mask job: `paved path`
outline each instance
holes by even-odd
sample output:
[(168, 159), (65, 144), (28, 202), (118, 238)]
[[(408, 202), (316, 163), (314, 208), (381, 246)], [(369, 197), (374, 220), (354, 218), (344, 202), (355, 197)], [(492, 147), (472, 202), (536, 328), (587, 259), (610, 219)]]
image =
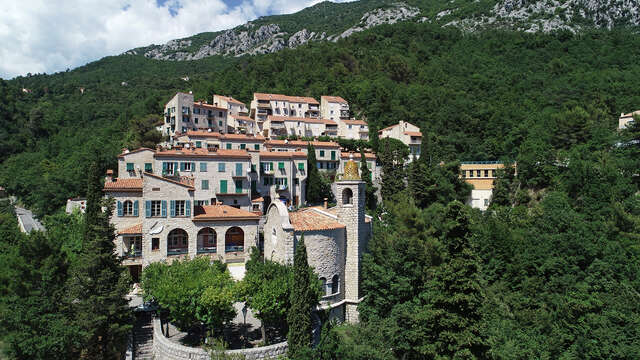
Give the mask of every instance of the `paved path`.
[(44, 227), (37, 219), (32, 212), (26, 209), (18, 207), (15, 207), (15, 211), (19, 222), (20, 227), (23, 232), (28, 233), (34, 230), (41, 231), (45, 231)]

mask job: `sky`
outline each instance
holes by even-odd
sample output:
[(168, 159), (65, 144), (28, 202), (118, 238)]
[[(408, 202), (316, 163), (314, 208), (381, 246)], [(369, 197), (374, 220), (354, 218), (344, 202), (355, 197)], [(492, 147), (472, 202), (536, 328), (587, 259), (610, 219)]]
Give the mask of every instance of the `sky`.
[[(293, 13), (319, 2), (321, 0), (101, 0), (28, 0), (24, 1), (0, 0), (0, 6), (3, 10), (0, 16), (0, 78), (9, 79), (19, 75), (56, 72), (74, 68), (109, 55), (118, 55), (130, 49), (151, 44), (163, 44), (172, 39), (187, 37), (202, 32), (228, 29), (265, 15)], [(332, 0), (339, 3), (346, 0)]]

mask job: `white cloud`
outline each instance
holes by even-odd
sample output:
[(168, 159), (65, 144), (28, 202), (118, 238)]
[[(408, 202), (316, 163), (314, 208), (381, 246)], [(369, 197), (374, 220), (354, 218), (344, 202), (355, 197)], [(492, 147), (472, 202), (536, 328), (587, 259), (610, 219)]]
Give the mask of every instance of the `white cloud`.
[[(29, 4), (7, 0), (2, 3), (3, 14), (0, 18), (0, 78), (6, 79), (29, 73), (50, 73), (76, 67), (105, 56), (119, 54), (132, 48), (154, 44), (162, 44), (172, 39), (186, 37), (202, 32), (228, 29), (263, 15), (293, 13), (321, 0), (246, 0), (236, 7), (228, 7), (223, 0), (169, 0), (160, 8), (154, 0), (121, 0), (99, 1), (73, 0), (28, 0)], [(169, 6), (181, 6), (175, 16), (170, 15)]]

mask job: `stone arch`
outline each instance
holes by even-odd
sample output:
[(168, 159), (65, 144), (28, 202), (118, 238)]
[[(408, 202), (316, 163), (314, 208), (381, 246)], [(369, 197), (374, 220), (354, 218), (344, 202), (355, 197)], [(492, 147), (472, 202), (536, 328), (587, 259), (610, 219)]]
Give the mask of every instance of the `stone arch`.
[(131, 200), (127, 200), (122, 203), (123, 216), (132, 216), (134, 213), (133, 203)]
[(235, 226), (230, 228), (226, 231), (225, 238), (225, 252), (235, 252), (240, 251), (240, 252), (244, 251), (244, 231), (239, 227)]
[(189, 241), (187, 232), (181, 228), (177, 228), (170, 231), (167, 237), (167, 251), (169, 255), (177, 254), (181, 254), (188, 253), (188, 245)]
[(217, 245), (217, 234), (215, 230), (209, 227), (204, 228), (200, 229), (197, 235), (197, 246), (198, 252), (215, 252)]
[(340, 284), (339, 277), (337, 274), (332, 277), (332, 281), (331, 285), (332, 285), (331, 289), (331, 293), (334, 294), (338, 293), (340, 288)]
[(342, 204), (345, 205), (349, 205), (353, 203), (353, 193), (351, 189), (349, 188), (345, 188), (342, 192)]

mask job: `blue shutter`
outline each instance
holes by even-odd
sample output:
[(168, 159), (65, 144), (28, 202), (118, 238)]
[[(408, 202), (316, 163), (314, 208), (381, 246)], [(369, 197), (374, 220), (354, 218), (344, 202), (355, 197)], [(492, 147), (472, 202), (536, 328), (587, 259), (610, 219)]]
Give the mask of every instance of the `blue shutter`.
[(179, 172), (179, 164), (178, 162), (174, 162), (173, 172), (175, 176), (176, 172)]
[(139, 201), (137, 200), (135, 200), (133, 206), (133, 216), (138, 217), (139, 215)]
[(195, 163), (196, 164), (195, 162), (191, 162), (191, 172), (195, 172), (196, 171), (196, 167)]
[(202, 172), (206, 172), (207, 170), (207, 163), (205, 162), (201, 162), (200, 165), (200, 171)]
[(162, 200), (161, 203), (161, 217), (167, 217), (167, 204), (166, 200)]
[(145, 216), (147, 217), (151, 217), (151, 201), (145, 201)]
[(185, 205), (185, 216), (190, 217), (191, 215), (191, 202), (190, 200), (186, 200)]
[(170, 200), (170, 217), (175, 217), (175, 200)]
[(180, 162), (180, 168), (179, 168), (181, 172), (185, 170), (185, 162)]
[(117, 201), (117, 216), (122, 217), (123, 215), (123, 205), (121, 201)]
[(163, 172), (163, 174), (166, 174), (168, 166), (167, 162), (163, 162), (163, 168), (162, 166)]

